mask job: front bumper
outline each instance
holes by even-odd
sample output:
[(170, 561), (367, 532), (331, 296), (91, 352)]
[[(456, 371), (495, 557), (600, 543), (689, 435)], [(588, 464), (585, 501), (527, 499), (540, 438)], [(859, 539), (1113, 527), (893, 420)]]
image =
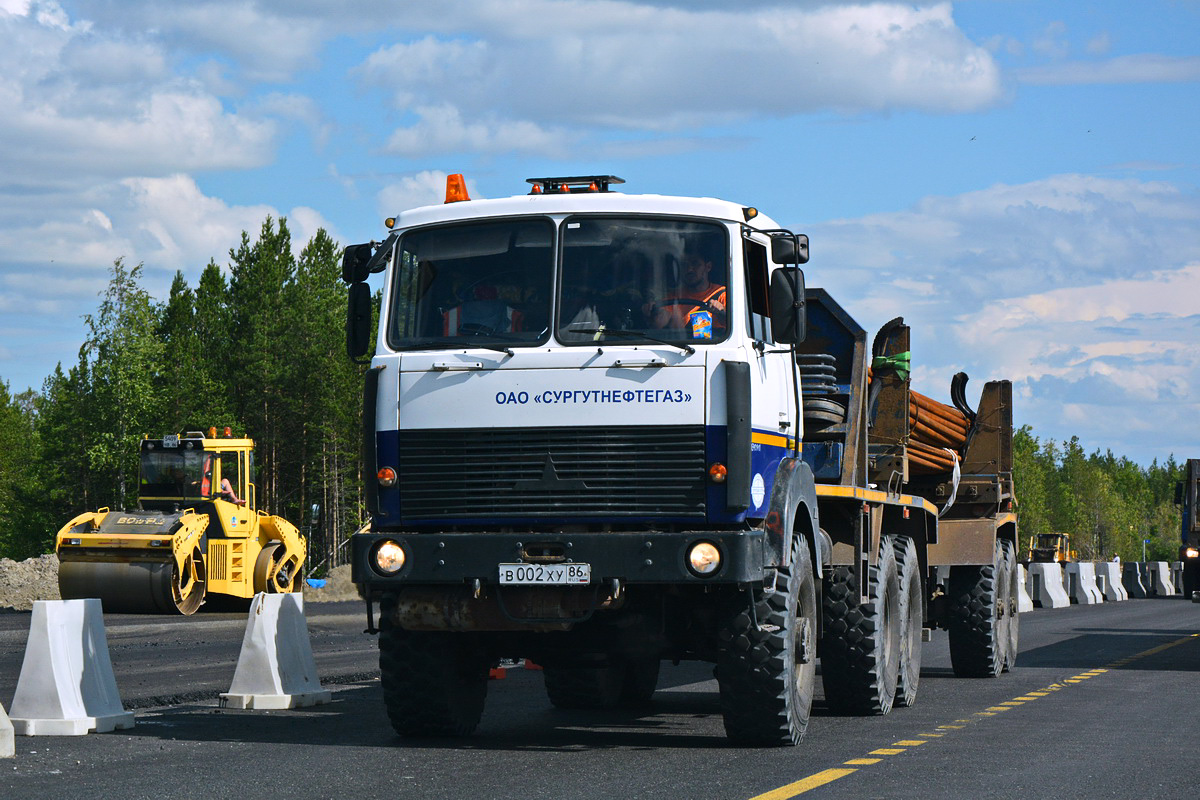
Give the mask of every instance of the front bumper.
[[(765, 534), (761, 531), (626, 532), (569, 533), (421, 533), (384, 531), (355, 534), (352, 538), (352, 578), (355, 583), (385, 591), (413, 585), (446, 585), (479, 582), (484, 585), (497, 582), (500, 563), (544, 563), (545, 554), (557, 554), (565, 561), (590, 564), (592, 584), (617, 580), (624, 584), (736, 584), (760, 581), (764, 578)], [(692, 545), (702, 541), (715, 544), (721, 554), (721, 568), (706, 578), (695, 575), (688, 567), (685, 556)], [(382, 575), (373, 565), (374, 548), (383, 541), (397, 542), (405, 552), (405, 565), (393, 576)]]

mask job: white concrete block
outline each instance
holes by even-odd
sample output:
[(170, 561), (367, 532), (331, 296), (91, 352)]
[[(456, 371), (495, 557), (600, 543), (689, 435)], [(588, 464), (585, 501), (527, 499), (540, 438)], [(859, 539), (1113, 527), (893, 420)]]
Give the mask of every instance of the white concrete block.
[(257, 594), (251, 605), (241, 651), (229, 692), (220, 694), (221, 707), (248, 709), (282, 709), (303, 707), (330, 702), (332, 693), (321, 689), (303, 610), (303, 598), (300, 593), (282, 594)]
[(1019, 590), (1018, 605), (1018, 613), (1024, 613), (1031, 612), (1034, 608), (1034, 604), (1031, 596), (1029, 590), (1030, 579), (1024, 565), (1018, 564), (1018, 586)]
[(78, 599), (74, 600), (35, 601), (23, 663), (9, 715), (16, 735), (85, 735), (90, 731), (103, 732), (134, 727), (134, 714), (123, 710), (109, 656), (100, 599)]
[(1144, 571), (1142, 565), (1137, 562), (1123, 562), (1122, 567), (1122, 577), (1123, 585), (1127, 592), (1128, 597), (1132, 599), (1144, 599), (1149, 596), (1144, 578)]
[(1084, 605), (1098, 604), (1103, 602), (1104, 598), (1097, 584), (1095, 564), (1090, 562), (1065, 563), (1064, 570), (1067, 595), (1073, 603)]
[(1031, 563), (1029, 567), (1030, 573), (1031, 589), (1030, 593), (1035, 606), (1043, 608), (1062, 608), (1070, 605), (1070, 599), (1065, 590), (1062, 567), (1057, 563)]
[(1128, 600), (1129, 596), (1122, 582), (1120, 562), (1100, 562), (1095, 565), (1096, 569), (1097, 585), (1106, 601), (1111, 602), (1116, 602)]
[(1146, 562), (1146, 566), (1149, 576), (1149, 583), (1148, 590), (1154, 594), (1161, 597), (1174, 596), (1176, 593), (1168, 562)]
[(0, 758), (13, 757), (15, 752), (14, 728), (2, 704), (0, 704)]
[(1175, 593), (1182, 595), (1184, 591), (1184, 582), (1183, 577), (1184, 569), (1184, 565), (1182, 561), (1171, 562), (1171, 572), (1172, 582), (1175, 589)]

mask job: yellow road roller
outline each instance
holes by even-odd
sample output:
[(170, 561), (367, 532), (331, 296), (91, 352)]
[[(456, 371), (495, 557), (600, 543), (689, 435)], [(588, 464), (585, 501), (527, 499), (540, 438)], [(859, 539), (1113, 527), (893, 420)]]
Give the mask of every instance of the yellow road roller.
[(258, 510), (252, 480), (254, 442), (249, 438), (219, 437), (214, 427), (205, 432), (142, 439), (140, 455), (140, 491), (137, 509), (120, 511), (104, 508), (76, 516), (56, 534), (60, 592), (63, 599), (100, 598), (105, 612), (192, 614), (209, 598), (251, 598), (258, 592), (290, 592), (300, 589), (299, 575), (306, 557), (306, 541), (293, 524)]

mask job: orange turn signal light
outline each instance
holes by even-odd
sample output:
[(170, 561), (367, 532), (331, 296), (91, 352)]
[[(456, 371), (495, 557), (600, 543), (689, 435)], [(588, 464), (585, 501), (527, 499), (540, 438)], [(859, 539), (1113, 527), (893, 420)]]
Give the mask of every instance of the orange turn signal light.
[(397, 473), (392, 467), (383, 467), (377, 471), (377, 478), (380, 485), (384, 487), (390, 487), (395, 485), (397, 480)]
[(712, 464), (709, 468), (708, 473), (710, 480), (714, 483), (720, 484), (726, 481), (728, 471), (724, 464), (718, 463)]

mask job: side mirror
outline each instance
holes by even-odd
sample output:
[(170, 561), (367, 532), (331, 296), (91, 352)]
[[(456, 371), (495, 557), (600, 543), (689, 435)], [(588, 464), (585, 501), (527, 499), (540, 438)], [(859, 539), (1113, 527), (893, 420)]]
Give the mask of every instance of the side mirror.
[(369, 272), (369, 265), (374, 252), (372, 243), (348, 245), (344, 251), (342, 265), (342, 280), (349, 284), (360, 283), (367, 279)]
[(806, 339), (806, 321), (805, 286), (803, 272), (797, 268), (780, 268), (772, 273), (769, 293), (772, 333), (772, 337), (777, 344), (798, 344)]
[(364, 282), (356, 282), (349, 285), (346, 330), (346, 344), (348, 356), (353, 360), (357, 360), (366, 355), (371, 345), (370, 338), (372, 323), (372, 300), (370, 287)]
[(771, 236), (771, 256), (774, 264), (795, 265), (807, 263), (809, 259), (809, 242), (806, 234), (784, 234)]
[(1178, 480), (1175, 484), (1174, 505), (1182, 505), (1184, 498), (1184, 483)]

